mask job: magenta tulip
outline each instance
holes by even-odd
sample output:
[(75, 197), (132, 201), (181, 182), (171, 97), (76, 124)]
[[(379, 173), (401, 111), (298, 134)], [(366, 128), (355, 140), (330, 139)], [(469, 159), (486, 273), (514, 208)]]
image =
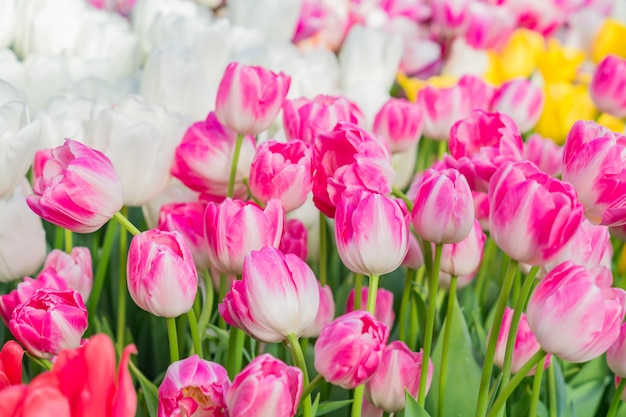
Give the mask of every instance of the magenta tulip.
[(544, 105), (544, 92), (530, 80), (526, 78), (517, 78), (504, 83), (499, 87), (494, 96), (491, 110), (495, 112), (500, 112), (505, 114), (510, 117), (517, 125), (520, 132), (526, 132), (532, 129), (540, 118)]
[(626, 117), (626, 59), (613, 55), (608, 55), (599, 63), (594, 73), (589, 89), (590, 94), (596, 106), (600, 111), (608, 113), (616, 117), (621, 118)]
[(293, 218), (285, 222), (285, 230), (279, 246), (280, 251), (286, 254), (291, 253), (296, 255), (304, 261), (306, 261), (308, 253), (308, 231), (302, 222), (295, 218)]

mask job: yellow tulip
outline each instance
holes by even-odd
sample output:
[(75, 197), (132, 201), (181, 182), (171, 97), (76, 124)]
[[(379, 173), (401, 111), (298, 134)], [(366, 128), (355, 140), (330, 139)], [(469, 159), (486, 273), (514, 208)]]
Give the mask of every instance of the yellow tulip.
[(454, 86), (459, 81), (455, 77), (444, 75), (431, 77), (427, 80), (423, 80), (416, 78), (407, 77), (403, 72), (399, 72), (396, 79), (398, 83), (403, 90), (408, 100), (414, 102), (416, 102), (419, 91), (427, 85), (433, 86), (437, 88), (444, 88)]
[(607, 113), (603, 113), (597, 118), (597, 123), (608, 128), (609, 129), (614, 132), (620, 133), (624, 133), (626, 129), (626, 125), (623, 119), (613, 116)]
[(585, 52), (579, 49), (563, 47), (557, 39), (552, 38), (548, 40), (546, 49), (539, 57), (537, 65), (542, 74), (544, 79), (547, 83), (566, 82), (571, 82), (576, 79), (580, 65), (585, 60)]
[(614, 19), (606, 19), (595, 37), (592, 47), (592, 56), (595, 63), (598, 63), (608, 55), (613, 54), (626, 59), (626, 26)]
[(498, 84), (517, 77), (530, 77), (536, 68), (538, 58), (543, 52), (545, 48), (545, 40), (539, 33), (525, 29), (517, 29), (511, 36), (505, 47), (499, 51), (491, 51), (489, 55), (490, 57), (490, 66), (486, 72), (485, 80), (493, 84)]

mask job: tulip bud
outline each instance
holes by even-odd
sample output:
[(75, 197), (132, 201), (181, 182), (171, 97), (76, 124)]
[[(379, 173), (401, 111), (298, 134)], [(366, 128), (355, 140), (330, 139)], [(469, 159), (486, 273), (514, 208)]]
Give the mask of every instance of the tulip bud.
[[(394, 297), (392, 292), (382, 288), (378, 288), (376, 295), (376, 305), (374, 314), (375, 318), (385, 324), (389, 329), (393, 328), (395, 317), (393, 306)], [(361, 287), (361, 306), (360, 310), (366, 310), (369, 294), (369, 287)], [(356, 310), (354, 308), (355, 289), (352, 289), (348, 296), (346, 303), (346, 313)]]
[(198, 280), (197, 274), (191, 253), (184, 241), (182, 235), (177, 232), (166, 232), (153, 229), (141, 233), (133, 238), (129, 247), (127, 269), (127, 279), (129, 292), (131, 297), (139, 307), (157, 316), (169, 318), (173, 318), (188, 312), (192, 307), (197, 292)]
[(418, 103), (422, 109), (424, 124), (424, 136), (431, 139), (440, 140), (447, 140), (450, 136), (450, 130), (454, 123), (468, 116), (472, 109), (471, 100), (472, 100), (468, 90), (457, 84), (450, 87), (439, 88), (429, 85), (420, 90), (417, 99)]
[(466, 276), (476, 271), (480, 265), (482, 257), (486, 236), (482, 229), (478, 220), (474, 219), (474, 224), (467, 237), (460, 242), (442, 246), (440, 270), (448, 274), (458, 276)]
[(395, 153), (407, 151), (417, 144), (421, 136), (423, 128), (423, 124), (421, 107), (404, 99), (390, 98), (378, 112), (374, 120), (373, 129), (374, 133), (382, 137), (388, 145), (391, 151)]
[(61, 278), (66, 281), (68, 288), (78, 291), (85, 302), (88, 300), (93, 284), (93, 277), (91, 253), (88, 248), (82, 247), (73, 247), (70, 255), (60, 250), (54, 250), (49, 253), (44, 264), (41, 274), (51, 271), (55, 273)]

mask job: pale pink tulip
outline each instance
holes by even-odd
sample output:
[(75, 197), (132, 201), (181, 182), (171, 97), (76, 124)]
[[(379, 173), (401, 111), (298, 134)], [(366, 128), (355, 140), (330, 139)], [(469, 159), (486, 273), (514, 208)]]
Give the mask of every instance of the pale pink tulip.
[(534, 127), (542, 113), (544, 104), (544, 94), (542, 89), (538, 87), (530, 80), (526, 78), (516, 78), (502, 84), (495, 93), (492, 104), (492, 111), (503, 113), (512, 118), (521, 133), (529, 131)]
[(620, 328), (619, 335), (613, 344), (609, 348), (606, 353), (606, 360), (608, 365), (612, 372), (616, 374), (616, 376), (622, 378), (626, 377), (626, 323), (623, 323)]
[(78, 233), (92, 233), (101, 227), (124, 205), (123, 189), (119, 178), (110, 160), (102, 153), (70, 139), (66, 139), (64, 145), (45, 151), (41, 151), (39, 163), (34, 165), (35, 182), (33, 188), (34, 194), (27, 197), (27, 203), (31, 209), (45, 220)]
[(198, 285), (198, 278), (192, 255), (181, 234), (177, 232), (168, 232), (152, 229), (135, 236), (131, 241), (128, 254), (127, 273), (128, 289), (131, 297), (139, 307), (157, 316), (169, 318), (177, 317), (187, 312), (192, 308)]
[(595, 225), (584, 218), (580, 225), (571, 238), (557, 255), (545, 265), (545, 269), (549, 271), (565, 261), (571, 261), (588, 269), (601, 265), (610, 269), (613, 252), (613, 248), (611, 244), (609, 229), (607, 226)]
[(218, 88), (216, 100), (216, 116), (222, 125), (242, 135), (255, 135), (264, 131), (269, 127), (280, 111), (290, 86), (291, 78), (281, 72), (277, 74), (267, 69), (257, 66), (250, 66), (235, 62), (231, 62), (226, 68)]
[(258, 340), (270, 343), (279, 342), (286, 339), (289, 334), (301, 335), (314, 321), (318, 312), (320, 301), (319, 284), (311, 268), (296, 255), (290, 254), (285, 255), (274, 247), (267, 246), (258, 251), (251, 251), (244, 260), (242, 279), (234, 281), (230, 290), (218, 308), (220, 314), (228, 324), (240, 328)]
[[(392, 292), (383, 288), (378, 288), (376, 295), (376, 305), (374, 314), (375, 318), (386, 325), (389, 329), (393, 328), (395, 317), (393, 306), (394, 297)], [(362, 287), (361, 292), (361, 299), (360, 310), (367, 310), (367, 306), (369, 294), (369, 287)], [(354, 306), (355, 290), (354, 288), (350, 292), (346, 301), (346, 307), (345, 312), (347, 313), (355, 310)]]
[(207, 206), (207, 202), (200, 200), (201, 201), (182, 203), (172, 203), (161, 206), (158, 222), (157, 229), (162, 231), (173, 232), (175, 231), (181, 234), (194, 259), (194, 262), (199, 271), (209, 269), (210, 265), (208, 254), (208, 245), (205, 237), (204, 224), (204, 213)]
[(616, 117), (621, 118), (626, 117), (626, 59), (613, 55), (607, 55), (598, 65), (593, 76), (589, 89), (590, 94), (596, 106), (600, 111), (608, 113)]
[(433, 21), (443, 29), (446, 33), (451, 35), (461, 32), (467, 15), (469, 6), (472, 2), (469, 0), (433, 0), (431, 3)]
[(423, 128), (422, 111), (420, 106), (404, 99), (390, 98), (376, 114), (373, 125), (373, 132), (377, 135), (383, 138), (393, 153), (407, 151), (414, 147), (418, 142), (421, 136)]
[(538, 134), (532, 134), (524, 144), (524, 159), (531, 161), (542, 171), (551, 176), (556, 177), (561, 174), (563, 148), (550, 139), (547, 139)]
[(478, 220), (474, 219), (473, 226), (467, 237), (458, 243), (443, 245), (442, 249), (441, 258), (440, 270), (448, 274), (458, 276), (466, 276), (471, 274), (477, 270), (481, 263), (486, 236), (482, 229)]
[(566, 361), (577, 363), (589, 361), (605, 352), (619, 337), (621, 324), (625, 313), (626, 293), (621, 289), (612, 287), (613, 280), (611, 271), (601, 265), (590, 270), (567, 261), (551, 271), (542, 279), (529, 300), (527, 310), (528, 324), (544, 351), (551, 353)]
[[(466, 74), (461, 77), (458, 82), (458, 85), (463, 88), (468, 99), (469, 106), (467, 115), (469, 115), (471, 111), (478, 110), (489, 111), (491, 107), (496, 90), (494, 87), (486, 82), (482, 78), (470, 74)], [(467, 116), (465, 115), (459, 120)]]
[(318, 336), (325, 325), (331, 322), (335, 316), (335, 304), (332, 289), (329, 285), (321, 286), (318, 281), (320, 296), (320, 302), (318, 312), (314, 322), (303, 331), (302, 336), (309, 338)]
[(407, 254), (404, 259), (401, 265), (407, 268), (416, 269), (420, 268), (424, 263), (424, 259), (423, 254), (421, 248), (417, 239), (413, 233), (409, 233), (408, 248)]
[(489, 231), (489, 213), (490, 209), (489, 204), (488, 194), (485, 192), (472, 191), (472, 195), (475, 215), (475, 218), (480, 222), (481, 228), (485, 231)]
[(494, 5), (482, 2), (471, 2), (466, 13), (463, 30), (466, 43), (476, 49), (497, 49), (505, 45), (509, 37), (516, 28), (517, 19), (512, 15), (508, 9), (499, 5)]
[(422, 109), (424, 128), (423, 133), (426, 138), (437, 140), (447, 140), (450, 136), (450, 130), (454, 123), (468, 116), (472, 109), (472, 98), (468, 90), (458, 84), (450, 87), (438, 88), (428, 85), (419, 91), (417, 101)]
[(296, 255), (305, 262), (308, 254), (308, 231), (302, 222), (295, 218), (293, 218), (285, 222), (285, 231), (280, 243), (279, 249), (286, 254), (291, 253)]
[(66, 281), (69, 289), (74, 289), (80, 293), (85, 303), (90, 295), (93, 283), (93, 276), (91, 252), (87, 247), (74, 247), (69, 254), (60, 250), (53, 250), (48, 254), (40, 275), (49, 272), (53, 272)]

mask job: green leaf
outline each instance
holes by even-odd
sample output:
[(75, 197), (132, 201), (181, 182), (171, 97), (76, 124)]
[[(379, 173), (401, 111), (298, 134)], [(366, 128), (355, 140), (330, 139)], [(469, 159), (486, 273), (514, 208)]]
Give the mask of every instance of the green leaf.
[(574, 413), (570, 413), (571, 417), (582, 416), (591, 416), (595, 415), (602, 400), (606, 388), (612, 379), (606, 375), (601, 379), (585, 383), (576, 387), (567, 386), (567, 397), (571, 402), (571, 409), (576, 411)]
[(158, 400), (144, 382), (141, 378), (137, 378), (140, 384), (141, 388), (148, 412), (150, 417), (156, 417), (157, 408), (158, 404)]
[[(557, 408), (556, 413), (557, 417), (563, 417), (567, 415), (567, 397), (565, 380), (564, 379), (562, 369), (558, 360), (554, 357), (552, 357), (551, 364), (550, 366), (553, 367), (554, 376), (555, 380), (556, 396), (556, 404)], [(552, 372), (552, 370), (548, 369), (548, 372)]]
[[(317, 411), (319, 406), (320, 398), (320, 393), (317, 393), (315, 399), (312, 404), (312, 415), (315, 416), (317, 415)], [(298, 414), (300, 414), (299, 412)]]
[(321, 416), (340, 409), (352, 404), (353, 400), (345, 400), (341, 401), (328, 401), (320, 403), (318, 407), (315, 416)]
[(404, 417), (430, 417), (430, 414), (411, 396), (409, 392), (405, 390), (406, 402), (404, 413)]

